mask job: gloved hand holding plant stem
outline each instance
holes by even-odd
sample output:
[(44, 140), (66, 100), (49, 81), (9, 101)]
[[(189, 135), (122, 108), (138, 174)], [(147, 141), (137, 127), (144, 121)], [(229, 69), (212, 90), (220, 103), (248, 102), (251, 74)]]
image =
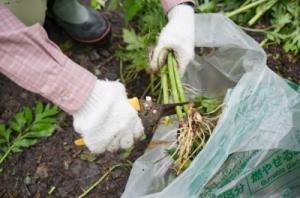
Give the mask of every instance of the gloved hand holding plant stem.
[(194, 56), (195, 37), (194, 26), (194, 10), (191, 5), (179, 4), (171, 9), (168, 14), (169, 23), (163, 28), (160, 34), (159, 39), (157, 45), (154, 50), (152, 58), (150, 62), (151, 68), (155, 70), (166, 60), (168, 52), (168, 48), (174, 50), (174, 54), (178, 63), (179, 69), (180, 74), (183, 75), (187, 66)]

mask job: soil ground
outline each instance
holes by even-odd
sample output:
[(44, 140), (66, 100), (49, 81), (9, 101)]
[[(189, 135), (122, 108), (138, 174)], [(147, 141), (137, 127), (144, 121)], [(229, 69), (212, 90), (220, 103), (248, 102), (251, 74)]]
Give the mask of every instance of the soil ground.
[[(108, 152), (98, 156), (94, 159), (87, 160), (82, 157), (88, 153), (84, 147), (78, 147), (74, 146), (73, 141), (78, 137), (72, 127), (72, 121), (71, 117), (62, 112), (59, 116), (59, 126), (55, 134), (51, 137), (42, 140), (36, 145), (19, 154), (15, 154), (8, 159), (1, 168), (4, 168), (0, 174), (0, 197), (76, 197), (95, 182), (98, 179), (112, 166), (120, 163), (124, 163), (128, 160), (133, 162), (137, 157), (141, 155), (146, 145), (140, 144), (131, 154), (128, 158), (124, 159), (121, 152), (114, 154)], [(104, 14), (109, 18), (113, 25), (113, 35), (110, 43), (102, 46), (84, 46), (73, 42), (71, 48), (66, 50), (66, 54), (75, 61), (92, 72), (100, 78), (106, 78), (111, 80), (115, 80), (119, 78), (119, 63), (114, 54), (121, 41), (120, 37), (123, 24), (121, 14), (116, 12), (105, 12)], [(42, 98), (23, 89), (0, 74), (0, 122), (6, 121), (15, 112), (19, 111), (23, 105), (27, 105), (33, 107), (36, 101), (46, 101)], [(275, 71), (284, 77), (289, 79), (300, 84), (299, 57), (297, 60), (293, 55), (283, 52), (280, 46), (276, 45), (272, 45), (266, 48), (268, 55), (268, 65)], [(130, 171), (130, 167), (122, 167), (113, 171), (106, 180), (89, 193), (87, 197), (109, 198), (120, 197), (125, 187)], [(66, 34), (50, 20), (45, 25), (51, 39), (65, 48), (70, 40)], [(138, 95), (143, 92), (143, 88), (139, 83), (143, 81), (138, 81), (134, 87), (128, 87), (131, 95)], [(262, 36), (254, 34), (253, 36), (259, 41)], [(56, 187), (50, 196), (48, 193), (52, 187)]]

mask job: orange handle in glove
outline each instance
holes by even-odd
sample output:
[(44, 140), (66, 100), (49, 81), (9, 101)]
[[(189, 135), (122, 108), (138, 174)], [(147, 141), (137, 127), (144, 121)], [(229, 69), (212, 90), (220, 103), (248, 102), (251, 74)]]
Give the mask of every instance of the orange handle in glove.
[[(135, 110), (140, 111), (141, 109), (139, 99), (137, 97), (133, 97), (133, 98), (128, 99), (128, 101), (132, 106)], [(83, 146), (85, 145), (84, 140), (83, 138), (80, 138), (76, 140), (75, 139), (74, 144), (77, 146)]]

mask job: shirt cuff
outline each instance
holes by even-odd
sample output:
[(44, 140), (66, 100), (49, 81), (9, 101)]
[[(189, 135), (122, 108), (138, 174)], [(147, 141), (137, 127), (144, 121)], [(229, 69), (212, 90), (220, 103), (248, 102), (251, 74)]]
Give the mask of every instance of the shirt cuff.
[(92, 91), (96, 83), (97, 79), (92, 73), (77, 64), (67, 57), (64, 66), (65, 67), (55, 68), (59, 70), (56, 75), (48, 76), (49, 77), (48, 81), (43, 87), (40, 91), (42, 95), (56, 104), (62, 109), (69, 114), (73, 114), (74, 112), (78, 111), (85, 102)]
[(194, 1), (192, 0), (161, 0), (161, 3), (163, 7), (165, 13), (169, 13), (167, 12), (172, 9), (175, 6), (182, 3), (193, 3), (194, 5)]

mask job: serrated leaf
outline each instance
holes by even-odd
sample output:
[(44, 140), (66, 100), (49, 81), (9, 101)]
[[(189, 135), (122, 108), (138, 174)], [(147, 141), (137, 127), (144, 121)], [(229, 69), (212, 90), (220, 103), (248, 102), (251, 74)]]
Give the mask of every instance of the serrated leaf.
[(32, 121), (32, 112), (30, 108), (25, 106), (24, 109), (24, 116), (26, 120), (26, 121), (29, 125)]
[(43, 113), (44, 118), (46, 116), (51, 116), (56, 115), (59, 111), (58, 107), (56, 106), (47, 105)]
[(123, 29), (123, 39), (126, 44), (127, 44), (126, 49), (129, 50), (135, 50), (143, 48), (144, 46), (143, 41), (142, 43), (141, 38), (137, 36), (134, 30)]

